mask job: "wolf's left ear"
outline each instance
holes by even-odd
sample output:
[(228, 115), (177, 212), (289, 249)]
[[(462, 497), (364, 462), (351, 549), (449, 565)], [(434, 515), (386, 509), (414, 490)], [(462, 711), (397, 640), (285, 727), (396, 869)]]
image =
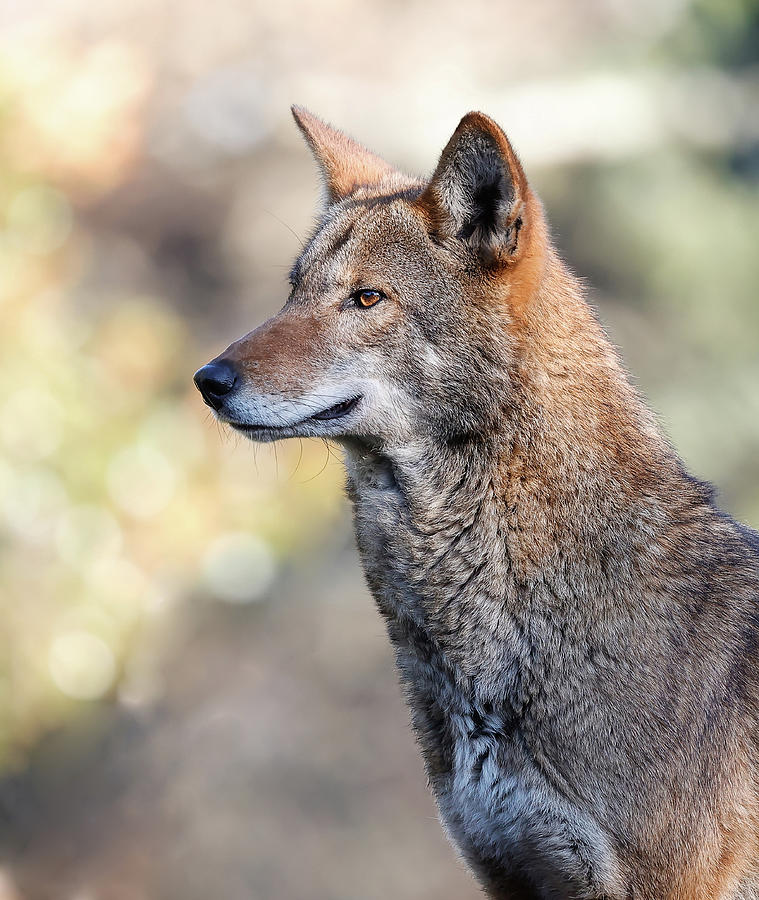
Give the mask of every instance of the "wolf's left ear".
[(303, 108), (295, 105), (290, 108), (295, 119), (322, 171), (329, 203), (338, 202), (354, 192), (358, 187), (376, 184), (399, 174), (392, 166), (348, 136)]
[(526, 223), (527, 180), (521, 165), (505, 134), (493, 120), (479, 112), (470, 112), (462, 119), (443, 152), (436, 170), (417, 203), (427, 219), (431, 233), (439, 239), (458, 239), (470, 246), (478, 255), (483, 265), (489, 267), (515, 260), (521, 253), (520, 231)]

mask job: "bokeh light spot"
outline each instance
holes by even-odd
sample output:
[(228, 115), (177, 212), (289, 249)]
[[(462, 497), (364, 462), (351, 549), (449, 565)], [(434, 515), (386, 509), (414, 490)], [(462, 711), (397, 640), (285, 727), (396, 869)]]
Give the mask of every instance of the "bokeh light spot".
[(22, 189), (13, 197), (8, 206), (6, 217), (7, 234), (13, 243), (22, 251), (40, 255), (50, 253), (62, 245), (70, 233), (72, 224), (72, 211), (67, 199), (58, 191), (45, 185), (37, 184)]
[(91, 700), (100, 698), (107, 692), (113, 683), (116, 671), (116, 661), (111, 648), (100, 638), (85, 631), (64, 633), (55, 638), (50, 648), (48, 664), (52, 679), (58, 689), (64, 694), (74, 699)]
[(161, 512), (170, 501), (175, 491), (177, 476), (176, 469), (166, 456), (158, 450), (146, 444), (138, 444), (127, 448), (118, 453), (109, 466), (108, 475), (108, 487), (112, 498), (122, 510), (137, 518), (148, 518)]
[(272, 582), (276, 571), (275, 561), (269, 546), (257, 536), (249, 533), (228, 533), (218, 538), (211, 543), (203, 559), (203, 575), (207, 588), (217, 598), (230, 603), (245, 603), (259, 601)]
[(0, 438), (7, 449), (25, 459), (40, 459), (49, 456), (58, 449), (62, 435), (62, 411), (60, 405), (50, 392), (32, 387), (25, 387), (12, 392), (3, 405), (0, 414)]
[(49, 539), (66, 501), (66, 491), (61, 479), (51, 470), (41, 467), (28, 470), (13, 470), (8, 466), (0, 466), (0, 508), (4, 520), (9, 529), (21, 536), (33, 542)]
[(116, 554), (120, 549), (122, 541), (121, 529), (113, 516), (106, 510), (97, 506), (82, 505), (65, 510), (60, 519), (56, 531), (56, 542), (59, 555), (64, 561), (77, 566), (94, 559)]

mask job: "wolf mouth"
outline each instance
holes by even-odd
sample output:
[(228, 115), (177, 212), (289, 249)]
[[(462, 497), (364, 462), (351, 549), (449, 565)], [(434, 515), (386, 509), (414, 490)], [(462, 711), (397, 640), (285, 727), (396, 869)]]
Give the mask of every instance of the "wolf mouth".
[(346, 415), (355, 408), (361, 398), (355, 397), (335, 404), (327, 409), (313, 415), (310, 418), (320, 421), (334, 420), (342, 417)]
[(229, 421), (228, 424), (238, 431), (252, 435), (264, 433), (280, 433), (284, 436), (301, 426), (314, 421), (334, 421), (346, 416), (356, 408), (362, 398), (358, 396), (337, 403), (300, 421), (287, 425), (280, 426)]

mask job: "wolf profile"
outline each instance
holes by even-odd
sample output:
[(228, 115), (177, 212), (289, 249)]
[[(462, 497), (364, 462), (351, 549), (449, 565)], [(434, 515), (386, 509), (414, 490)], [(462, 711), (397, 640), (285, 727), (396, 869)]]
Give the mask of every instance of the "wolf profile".
[(256, 441), (316, 435), (342, 444), (357, 541), (368, 585), (387, 624), (430, 782), (448, 833), (489, 895), (504, 900), (746, 900), (759, 897), (759, 536), (718, 509), (709, 487), (690, 476), (632, 386), (574, 276), (557, 256), (540, 204), (504, 131), (481, 112), (462, 118), (430, 179), (410, 178), (302, 108), (292, 111), (322, 170), (327, 200), (318, 226), (291, 270), (291, 293), (282, 311), (196, 372), (196, 384), (220, 420)]

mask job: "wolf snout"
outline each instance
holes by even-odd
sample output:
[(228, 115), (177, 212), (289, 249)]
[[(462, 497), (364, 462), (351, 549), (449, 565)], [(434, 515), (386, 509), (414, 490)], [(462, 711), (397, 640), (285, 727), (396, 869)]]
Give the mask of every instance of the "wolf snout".
[(238, 373), (230, 362), (222, 359), (212, 361), (201, 368), (194, 374), (194, 381), (206, 404), (217, 411), (221, 408), (227, 395), (231, 392), (238, 380)]

